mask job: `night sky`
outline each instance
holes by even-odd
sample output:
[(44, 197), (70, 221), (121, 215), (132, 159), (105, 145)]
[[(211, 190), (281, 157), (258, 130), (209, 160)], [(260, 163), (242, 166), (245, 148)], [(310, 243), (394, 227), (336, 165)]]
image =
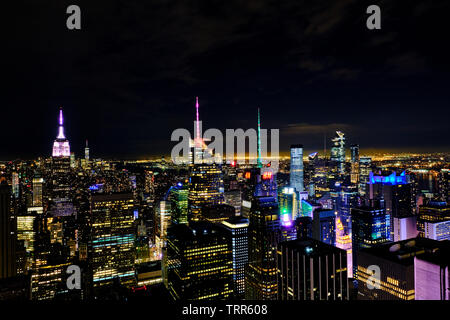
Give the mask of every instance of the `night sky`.
[[(449, 22), (450, 2), (446, 0), (427, 1), (295, 0), (216, 0), (80, 1), (14, 1), (14, 6), (1, 7), (5, 34), (2, 39), (2, 91), (0, 115), (0, 160), (49, 156), (57, 131), (58, 107), (63, 106), (66, 122), (66, 134), (76, 155), (81, 156), (87, 138), (94, 157), (139, 158), (170, 153), (173, 143), (169, 138), (175, 128), (193, 129), (195, 95), (199, 96), (201, 120), (204, 128), (255, 128), (257, 107), (261, 108), (263, 129), (279, 128), (282, 151), (294, 143), (301, 143), (309, 151), (322, 150), (325, 134), (328, 144), (334, 130), (345, 131), (349, 143), (359, 143), (362, 150), (417, 151), (449, 151), (450, 87)], [(371, 4), (379, 4), (382, 14), (382, 30), (366, 29), (366, 7)], [(71, 3), (81, 6), (81, 30), (68, 30), (66, 9)]]

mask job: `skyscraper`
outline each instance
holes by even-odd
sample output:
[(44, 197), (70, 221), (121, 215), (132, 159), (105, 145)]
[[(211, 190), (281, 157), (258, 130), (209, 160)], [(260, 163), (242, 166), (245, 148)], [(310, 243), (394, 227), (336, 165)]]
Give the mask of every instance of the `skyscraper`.
[(188, 225), (182, 224), (175, 224), (168, 230), (167, 251), (167, 258), (164, 264), (167, 289), (174, 300), (200, 300), (204, 299), (215, 300), (221, 300), (230, 298), (233, 293), (233, 267), (231, 243), (228, 241), (224, 230), (218, 226), (204, 222), (193, 222)]
[(88, 162), (90, 159), (89, 148), (88, 144), (88, 140), (86, 140), (85, 151), (85, 160)]
[(191, 168), (190, 172), (188, 201), (189, 205), (189, 219), (193, 221), (199, 221), (202, 209), (203, 206), (220, 204), (224, 203), (224, 189), (221, 169), (217, 164), (214, 163), (210, 164), (194, 164)]
[(351, 153), (351, 183), (354, 184), (358, 184), (359, 182), (359, 163), (360, 159), (359, 152), (359, 145), (353, 144), (355, 145), (351, 145), (350, 149)]
[(255, 300), (272, 300), (276, 299), (277, 293), (276, 261), (276, 250), (281, 237), (280, 232), (280, 224), (278, 202), (277, 200), (275, 175), (265, 173), (270, 171), (265, 171), (260, 175), (256, 175), (256, 182), (255, 190), (251, 198), (249, 217), (248, 240), (249, 238), (249, 265), (246, 272), (246, 299)]
[[(373, 199), (384, 200), (386, 212), (390, 217), (391, 221), (391, 231), (390, 240), (394, 242), (394, 234), (399, 234), (399, 230), (394, 229), (395, 226), (399, 227), (402, 225), (398, 223), (399, 219), (413, 216), (413, 209), (411, 205), (412, 195), (411, 186), (408, 175), (404, 172), (399, 175), (394, 172), (388, 175), (375, 175), (370, 171), (368, 184), (366, 186), (366, 193), (365, 195), (366, 203)], [(396, 223), (394, 225), (394, 219), (396, 219)]]
[(345, 174), (345, 135), (344, 133), (340, 131), (336, 131), (336, 135), (332, 139), (333, 147), (332, 145), (331, 152), (331, 156), (330, 158), (334, 165), (336, 166), (338, 174), (343, 175)]
[(71, 168), (70, 166), (71, 162), (70, 157), (70, 147), (68, 139), (65, 137), (63, 123), (63, 113), (62, 108), (60, 108), (59, 115), (59, 126), (58, 135), (53, 144), (52, 159), (52, 197), (62, 199), (69, 197), (70, 193), (70, 185), (68, 173), (69, 173)]
[(57, 158), (66, 157), (70, 158), (70, 147), (69, 142), (65, 136), (63, 122), (64, 122), (63, 117), (63, 113), (62, 108), (60, 108), (59, 113), (59, 126), (57, 138), (55, 140), (53, 144), (53, 149), (52, 156)]
[(294, 188), (296, 192), (300, 193), (304, 191), (304, 184), (303, 153), (303, 145), (299, 144), (295, 145), (291, 145), (290, 152), (290, 161), (291, 159), (290, 168), (290, 186)]
[(92, 270), (92, 279), (94, 288), (108, 286), (112, 285), (114, 279), (119, 279), (122, 284), (129, 287), (135, 283), (134, 257), (134, 242), (135, 238), (133, 225), (134, 217), (133, 213), (134, 203), (132, 194), (126, 193), (117, 193), (115, 194), (91, 194), (90, 225), (89, 258)]
[(160, 254), (161, 254), (166, 246), (167, 236), (167, 231), (170, 226), (171, 222), (172, 208), (172, 203), (169, 201), (159, 201), (156, 207), (155, 212), (155, 239), (156, 245)]
[(369, 181), (369, 177), (371, 170), (371, 163), (372, 159), (369, 157), (361, 157), (359, 163), (359, 187), (358, 191), (361, 196), (364, 196), (366, 192), (366, 185)]
[(208, 152), (207, 147), (205, 146), (200, 134), (199, 111), (198, 96), (196, 99), (196, 130), (194, 142), (194, 150), (193, 154), (194, 158), (190, 166), (189, 179), (189, 193), (188, 197), (189, 213), (189, 220), (196, 221), (201, 220), (201, 214), (202, 206), (220, 204), (224, 203), (224, 187), (221, 167), (212, 161), (205, 161), (203, 158), (203, 154)]
[(291, 241), (283, 242), (279, 245), (277, 257), (278, 291), (278, 300), (349, 300), (349, 294), (347, 276), (347, 271), (346, 252), (335, 247), (313, 239), (300, 239)]
[(245, 271), (248, 265), (248, 219), (240, 217), (234, 217), (222, 222), (222, 226), (227, 231), (226, 235), (228, 240), (231, 244), (233, 267), (233, 281), (234, 299), (243, 299), (245, 296)]
[(352, 242), (353, 264), (353, 277), (357, 278), (358, 255), (360, 250), (364, 248), (369, 248), (374, 245), (384, 243), (390, 241), (390, 216), (386, 214), (386, 210), (382, 201), (371, 201), (370, 205), (351, 209), (352, 231)]
[(16, 275), (16, 258), (15, 254), (16, 244), (16, 236), (15, 217), (12, 215), (10, 203), (11, 199), (11, 191), (5, 180), (0, 180), (0, 279), (12, 277)]
[(319, 209), (313, 211), (312, 228), (312, 238), (330, 245), (334, 246), (336, 241), (336, 234), (335, 230), (336, 222), (336, 216), (334, 210)]
[(188, 186), (180, 182), (175, 187), (171, 187), (169, 194), (169, 199), (172, 203), (172, 222), (179, 224), (188, 224), (188, 195), (189, 193)]
[[(358, 299), (365, 300), (409, 300), (429, 298), (442, 299), (448, 295), (448, 283), (444, 278), (446, 269), (448, 270), (450, 244), (446, 241), (439, 241), (417, 238), (377, 245), (370, 248), (363, 249), (359, 252), (358, 263)], [(379, 273), (374, 273), (374, 266), (379, 267)], [(433, 263), (437, 264), (437, 268), (433, 267)], [(448, 271), (446, 275), (448, 280)]]
[(35, 173), (35, 175), (33, 179), (33, 206), (35, 207), (39, 207), (43, 206), (43, 184), (44, 180), (43, 179), (39, 173)]

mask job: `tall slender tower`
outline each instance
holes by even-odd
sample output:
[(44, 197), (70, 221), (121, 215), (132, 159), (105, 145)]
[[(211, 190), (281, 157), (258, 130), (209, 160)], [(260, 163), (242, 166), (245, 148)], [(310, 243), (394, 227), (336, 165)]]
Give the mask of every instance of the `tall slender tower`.
[(257, 159), (257, 166), (258, 168), (262, 168), (262, 163), (261, 148), (261, 144), (260, 127), (260, 110), (258, 107), (258, 120), (257, 135), (258, 133), (257, 147), (258, 151), (257, 149), (258, 154)]
[(203, 160), (203, 152), (208, 152), (202, 140), (199, 118), (199, 108), (198, 97), (196, 97), (196, 131), (194, 141), (194, 149), (193, 153), (194, 161), (190, 167), (189, 184), (188, 204), (189, 208), (189, 220), (196, 221), (201, 219), (202, 206), (221, 204), (224, 202), (224, 190), (222, 172), (221, 167), (213, 162), (209, 163)]
[(70, 147), (68, 139), (66, 138), (64, 132), (63, 119), (63, 115), (62, 106), (59, 111), (59, 124), (58, 135), (53, 144), (53, 149), (52, 156), (55, 157), (70, 157)]
[(86, 140), (85, 153), (85, 160), (88, 161), (89, 161), (89, 153), (88, 140)]
[(294, 190), (299, 193), (304, 191), (304, 180), (303, 157), (303, 145), (298, 144), (296, 145), (291, 145), (290, 154), (290, 186), (296, 189)]
[(68, 174), (71, 168), (70, 163), (71, 163), (70, 158), (70, 147), (69, 142), (64, 133), (63, 118), (63, 112), (61, 107), (59, 113), (59, 124), (58, 135), (53, 144), (52, 161), (52, 189), (54, 198), (66, 198), (70, 193), (70, 184)]
[(335, 166), (337, 167), (337, 171), (339, 174), (344, 175), (345, 173), (345, 135), (344, 133), (340, 131), (336, 131), (336, 135), (335, 136), (332, 140), (333, 146), (331, 149), (331, 161), (334, 162)]

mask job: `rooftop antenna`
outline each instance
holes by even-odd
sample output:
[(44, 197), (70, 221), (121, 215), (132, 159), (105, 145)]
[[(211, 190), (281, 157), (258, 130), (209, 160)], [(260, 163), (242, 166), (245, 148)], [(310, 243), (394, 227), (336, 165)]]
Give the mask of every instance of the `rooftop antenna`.
[(260, 127), (260, 110), (258, 106), (258, 125), (257, 132), (258, 136), (257, 145), (258, 150), (257, 165), (258, 168), (262, 168), (262, 164), (261, 149), (261, 144)]

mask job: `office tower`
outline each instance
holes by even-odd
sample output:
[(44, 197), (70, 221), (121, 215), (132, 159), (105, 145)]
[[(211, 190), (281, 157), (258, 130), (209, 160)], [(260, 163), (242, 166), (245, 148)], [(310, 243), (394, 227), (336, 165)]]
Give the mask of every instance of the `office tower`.
[(303, 167), (303, 145), (299, 144), (297, 145), (291, 145), (290, 152), (290, 158), (291, 162), (290, 165), (290, 186), (294, 188), (296, 192), (304, 192), (304, 181), (303, 174), (304, 176)]
[(90, 160), (89, 148), (88, 144), (88, 140), (86, 140), (86, 143), (84, 151), (86, 163), (87, 162)]
[(156, 205), (155, 216), (155, 242), (157, 247), (160, 254), (162, 254), (163, 250), (166, 246), (167, 236), (167, 231), (171, 224), (171, 219), (172, 207), (170, 201), (161, 201)]
[(345, 174), (345, 154), (346, 156), (345, 147), (345, 135), (344, 133), (340, 131), (336, 131), (336, 135), (332, 139), (332, 143), (333, 145), (331, 149), (331, 155), (330, 159), (334, 166), (336, 166), (338, 174), (343, 175)]
[[(335, 187), (335, 192), (330, 193), (331, 198), (333, 201), (333, 208), (336, 212), (336, 246), (341, 249), (346, 250), (347, 254), (347, 266), (348, 270), (353, 270), (352, 250), (351, 227), (351, 208), (355, 208), (359, 205), (358, 186), (353, 184), (348, 185), (346, 184), (340, 184)], [(351, 271), (347, 275), (352, 276)]]
[(297, 239), (312, 238), (312, 218), (308, 216), (302, 217), (304, 216), (299, 216), (295, 221), (295, 227), (297, 231)]
[(33, 206), (35, 207), (39, 207), (43, 206), (43, 185), (44, 181), (40, 174), (39, 173), (35, 173), (35, 175), (32, 181), (33, 181)]
[(369, 181), (369, 177), (370, 173), (372, 170), (372, 159), (369, 157), (360, 157), (359, 164), (359, 189), (358, 191), (361, 196), (364, 196), (366, 192), (366, 186)]
[(432, 252), (428, 251), (420, 255), (414, 256), (414, 274), (415, 296), (415, 300), (450, 300), (450, 292), (449, 288), (450, 278), (449, 268), (450, 260), (450, 248), (449, 241), (445, 241), (445, 245), (444, 245), (436, 251)]
[(336, 221), (336, 216), (334, 210), (318, 209), (313, 211), (312, 226), (312, 238), (330, 245), (334, 246), (336, 241), (336, 233), (335, 229)]
[(226, 236), (230, 244), (231, 242), (233, 273), (233, 290), (235, 299), (241, 299), (245, 298), (245, 270), (248, 265), (248, 227), (249, 223), (247, 219), (240, 217), (233, 217), (228, 220), (221, 222), (223, 228), (227, 231)]
[(419, 210), (417, 218), (417, 228), (420, 237), (424, 237), (437, 240), (442, 240), (450, 238), (449, 232), (450, 216), (450, 206), (446, 202), (438, 201), (429, 201), (428, 204), (425, 204), (419, 207)]
[(221, 167), (214, 163), (201, 163), (199, 164), (194, 164), (190, 166), (189, 183), (189, 220), (196, 221), (200, 221), (201, 210), (202, 206), (207, 205), (222, 204), (224, 201), (224, 188)]
[(31, 277), (31, 300), (47, 300), (54, 299), (57, 294), (67, 291), (66, 283), (67, 279), (66, 269), (72, 264), (68, 262), (63, 263), (50, 263), (44, 266), (41, 266), (33, 270)]
[(394, 234), (399, 234), (399, 230), (394, 230), (395, 226), (400, 226), (398, 223), (394, 225), (394, 220), (395, 218), (399, 219), (413, 216), (413, 209), (411, 205), (412, 201), (412, 193), (408, 175), (404, 172), (397, 176), (395, 172), (389, 175), (375, 175), (370, 171), (369, 177), (369, 181), (366, 187), (366, 193), (365, 198), (367, 203), (371, 199), (383, 199), (385, 204), (386, 212), (391, 217), (391, 233), (390, 240), (394, 242)]
[(76, 153), (72, 152), (70, 154), (70, 168), (75, 169), (76, 167), (76, 161), (75, 154)]
[(298, 207), (299, 202), (297, 197), (297, 193), (293, 187), (284, 187), (278, 195), (279, 211), (280, 222), (281, 232), (281, 241), (295, 240), (297, 237), (297, 231), (294, 222), (297, 217), (299, 212)]
[(121, 284), (128, 286), (133, 285), (135, 281), (134, 260), (134, 239), (135, 239), (133, 222), (134, 218), (133, 212), (134, 206), (133, 196), (129, 193), (118, 193), (114, 194), (91, 194), (90, 205), (90, 226), (89, 257), (92, 270), (92, 279), (94, 288), (109, 286), (118, 278)]
[(239, 216), (241, 215), (242, 195), (241, 190), (230, 190), (224, 192), (224, 203), (225, 203), (234, 207), (235, 209), (235, 213), (238, 217)]
[(169, 196), (172, 206), (172, 223), (183, 224), (188, 224), (188, 197), (189, 191), (187, 185), (181, 184), (183, 183), (178, 183), (176, 186), (171, 188)]
[(223, 191), (224, 192), (223, 182), (221, 168), (215, 164), (194, 164), (191, 168), (189, 182), (189, 194), (188, 198), (189, 202), (189, 209), (190, 219), (194, 221), (200, 221), (201, 210), (202, 206), (209, 205), (222, 204), (224, 201)]
[(178, 300), (221, 300), (230, 298), (233, 294), (233, 272), (232, 249), (224, 230), (218, 226), (204, 222), (191, 222), (189, 226), (184, 224), (172, 225), (168, 232), (167, 249), (167, 258), (164, 264), (164, 273), (167, 278), (166, 285), (169, 292), (173, 299)]
[(319, 241), (312, 239), (299, 239), (292, 241), (282, 242), (279, 246), (277, 257), (278, 285), (278, 300), (348, 300), (349, 296), (346, 255), (345, 251)]
[(350, 178), (352, 184), (359, 184), (359, 163), (360, 159), (359, 152), (359, 145), (353, 144), (355, 145), (351, 145), (350, 149), (351, 153), (351, 174)]
[(229, 205), (223, 204), (220, 204), (216, 205), (207, 205), (202, 207), (201, 221), (202, 220), (207, 221), (213, 223), (218, 223), (229, 219), (235, 216), (235, 211), (234, 207)]
[(276, 192), (276, 183), (274, 175), (265, 173), (270, 171), (269, 170), (256, 177), (257, 181), (254, 195), (251, 201), (249, 216), (249, 226), (248, 230), (249, 248), (249, 265), (246, 272), (246, 299), (253, 300), (271, 300), (276, 299), (277, 293), (276, 262), (276, 251), (278, 243), (280, 239), (280, 226), (279, 211)]
[(298, 205), (299, 201), (296, 193), (293, 187), (284, 187), (278, 195), (279, 208), (280, 214), (280, 219), (283, 221), (288, 221), (292, 222), (297, 218), (299, 210)]
[(17, 215), (17, 241), (23, 241), (23, 245), (24, 245), (27, 257), (27, 267), (32, 266), (32, 255), (34, 251), (34, 244), (36, 232), (34, 227), (35, 225), (36, 215), (34, 212), (30, 212), (25, 215)]
[(0, 178), (0, 279), (12, 277), (16, 275), (16, 221), (11, 209), (10, 203), (11, 201), (11, 190), (10, 188), (4, 179)]
[[(358, 261), (358, 300), (414, 300), (419, 292), (427, 291), (435, 285), (430, 283), (430, 287), (424, 286), (424, 276), (428, 273), (434, 273), (431, 268), (427, 270), (428, 272), (423, 273), (423, 268), (425, 264), (419, 263), (419, 270), (415, 269), (417, 259), (425, 259), (436, 260), (448, 253), (449, 245), (448, 241), (437, 241), (419, 238), (377, 245), (370, 248), (363, 249), (359, 252)], [(438, 284), (437, 289), (435, 293), (440, 294), (439, 285)], [(418, 274), (417, 278), (414, 274)]]
[(308, 155), (308, 163), (306, 167), (305, 174), (304, 185), (305, 183), (309, 198), (310, 197), (315, 197), (315, 180), (316, 168), (318, 167), (319, 163), (319, 157), (318, 152), (315, 152)]
[(344, 227), (345, 234), (351, 234), (351, 223), (350, 212), (351, 208), (359, 206), (358, 191), (358, 187), (354, 185), (340, 184), (335, 187), (335, 192), (331, 193), (331, 197), (333, 201), (333, 207), (336, 211), (339, 218)]
[[(359, 204), (358, 189), (358, 185), (352, 185), (341, 184), (335, 187), (336, 192), (331, 193), (334, 204), (333, 208), (336, 210), (336, 246), (341, 249), (346, 250), (347, 254), (347, 258), (348, 270), (353, 270), (352, 249), (352, 241), (351, 236), (352, 232), (351, 219), (351, 209), (357, 207)], [(351, 271), (347, 275), (352, 276)]]
[(364, 248), (369, 248), (374, 245), (387, 242), (390, 240), (390, 216), (386, 214), (386, 210), (382, 201), (371, 201), (370, 205), (351, 209), (352, 231), (352, 243), (353, 265), (353, 277), (357, 279), (357, 260), (359, 256), (359, 251)]
[(315, 198), (319, 198), (325, 195), (330, 192), (329, 183), (329, 178), (330, 164), (328, 160), (329, 159), (324, 158), (322, 159), (318, 159), (318, 160), (315, 166), (314, 175), (313, 177), (314, 185)]
[(13, 195), (16, 199), (19, 198), (20, 192), (20, 185), (19, 174), (16, 172), (12, 172), (12, 193)]

